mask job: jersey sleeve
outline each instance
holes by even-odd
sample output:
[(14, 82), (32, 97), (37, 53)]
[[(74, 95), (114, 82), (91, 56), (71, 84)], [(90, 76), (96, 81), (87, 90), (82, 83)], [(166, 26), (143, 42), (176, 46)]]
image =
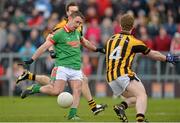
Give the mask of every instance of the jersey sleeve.
[(135, 53), (144, 53), (142, 54), (147, 55), (150, 51), (151, 49), (147, 47), (148, 46), (141, 41), (139, 40), (134, 41), (136, 42), (134, 46), (132, 47), (132, 51)]
[(56, 44), (60, 39), (60, 31), (59, 31), (55, 33), (51, 39), (50, 37), (50, 42), (53, 42), (51, 43)]

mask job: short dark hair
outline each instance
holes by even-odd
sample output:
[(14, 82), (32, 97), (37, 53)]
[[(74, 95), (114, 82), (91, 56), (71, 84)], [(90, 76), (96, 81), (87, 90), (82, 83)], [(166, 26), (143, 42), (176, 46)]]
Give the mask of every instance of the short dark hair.
[(69, 7), (73, 6), (77, 6), (79, 8), (78, 4), (75, 2), (70, 2), (66, 4), (66, 9), (65, 7), (66, 12), (69, 11)]
[(134, 17), (132, 15), (128, 14), (123, 14), (125, 15), (122, 15), (120, 22), (120, 24), (122, 28), (122, 30), (126, 31), (130, 31), (133, 27), (134, 23)]
[(79, 16), (83, 19), (85, 19), (84, 15), (79, 11), (75, 11), (77, 12), (73, 12), (70, 16), (73, 18), (77, 17), (78, 16)]

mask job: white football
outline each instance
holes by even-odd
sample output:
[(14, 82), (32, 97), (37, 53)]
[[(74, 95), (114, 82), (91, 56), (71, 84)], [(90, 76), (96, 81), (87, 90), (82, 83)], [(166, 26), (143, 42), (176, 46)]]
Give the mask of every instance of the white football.
[(73, 97), (70, 93), (66, 92), (63, 92), (59, 94), (57, 98), (57, 103), (58, 103), (60, 107), (65, 108), (67, 108), (71, 106), (73, 102)]

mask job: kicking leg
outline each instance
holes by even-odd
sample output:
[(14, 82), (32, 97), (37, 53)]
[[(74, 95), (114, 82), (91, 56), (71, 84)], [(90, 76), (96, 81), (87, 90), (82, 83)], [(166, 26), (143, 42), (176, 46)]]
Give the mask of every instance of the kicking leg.
[(84, 75), (83, 77), (82, 88), (82, 93), (86, 100), (87, 100), (91, 110), (94, 114), (95, 115), (99, 114), (100, 112), (104, 111), (107, 106), (106, 104), (96, 104), (95, 100), (93, 99), (89, 88), (88, 82), (88, 78)]

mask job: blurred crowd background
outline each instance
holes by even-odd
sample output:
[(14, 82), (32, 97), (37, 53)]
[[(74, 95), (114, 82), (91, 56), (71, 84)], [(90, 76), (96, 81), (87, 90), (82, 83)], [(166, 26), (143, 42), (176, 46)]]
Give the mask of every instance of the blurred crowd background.
[[(133, 31), (133, 35), (141, 40), (151, 48), (163, 52), (171, 52), (177, 55), (180, 51), (180, 0), (74, 0), (79, 4), (80, 10), (86, 18), (85, 22), (83, 26), (83, 33), (86, 38), (92, 42), (97, 46), (103, 46), (109, 37), (114, 34), (119, 33), (121, 30), (119, 23), (119, 19), (123, 13), (129, 13), (135, 16), (135, 27)], [(13, 70), (14, 76), (16, 77), (20, 71), (16, 63), (25, 59), (32, 55), (35, 51), (44, 41), (47, 35), (50, 31), (65, 15), (65, 4), (70, 1), (66, 0), (0, 0), (0, 53), (18, 53), (23, 57), (14, 59)], [(89, 56), (88, 52), (85, 48), (83, 51), (83, 70), (86, 75), (90, 76), (97, 73), (98, 62), (98, 58)], [(137, 73), (147, 74), (151, 74), (156, 72), (154, 61), (149, 60), (142, 58), (145, 56), (141, 56), (141, 57), (137, 59), (138, 68), (136, 69)], [(51, 70), (53, 66), (53, 61), (50, 57), (46, 57), (43, 61), (39, 62), (41, 67), (40, 73), (45, 74), (50, 74)], [(0, 76), (8, 76), (9, 72), (8, 71), (9, 67), (7, 59), (0, 58)], [(175, 70), (175, 74), (180, 74), (180, 65), (177, 63)], [(161, 73), (165, 72), (166, 67), (166, 63), (161, 63)], [(0, 88), (3, 84), (3, 81), (0, 79)]]

